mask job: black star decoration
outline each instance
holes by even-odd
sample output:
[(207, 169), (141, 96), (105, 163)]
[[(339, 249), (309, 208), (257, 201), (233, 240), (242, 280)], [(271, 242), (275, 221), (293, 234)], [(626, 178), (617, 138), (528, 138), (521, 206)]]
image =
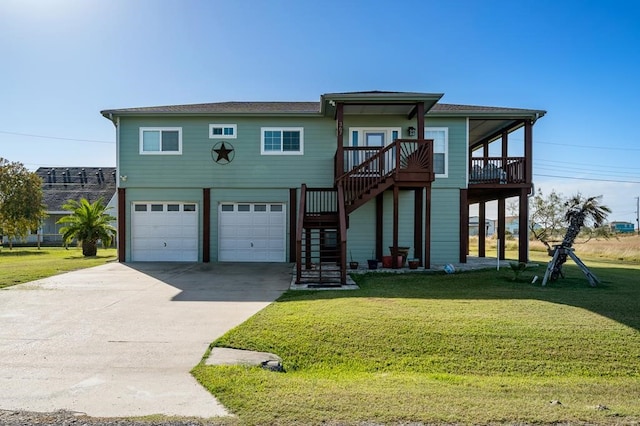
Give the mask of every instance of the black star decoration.
[(222, 142), (214, 147), (212, 151), (217, 154), (217, 158), (214, 159), (215, 162), (218, 163), (226, 164), (231, 162), (234, 156), (234, 151), (233, 147), (229, 144), (232, 147), (228, 149), (224, 142)]

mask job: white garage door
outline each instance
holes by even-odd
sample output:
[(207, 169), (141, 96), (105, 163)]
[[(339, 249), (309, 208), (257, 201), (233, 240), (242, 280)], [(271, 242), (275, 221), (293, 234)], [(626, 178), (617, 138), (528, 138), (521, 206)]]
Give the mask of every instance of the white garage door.
[(198, 261), (198, 218), (197, 205), (193, 203), (167, 202), (152, 202), (148, 203), (134, 203), (132, 210), (132, 261)]
[(286, 235), (285, 229), (286, 223), (285, 205), (281, 203), (220, 203), (219, 208), (219, 252), (218, 261), (255, 262), (284, 262), (286, 253), (285, 239)]

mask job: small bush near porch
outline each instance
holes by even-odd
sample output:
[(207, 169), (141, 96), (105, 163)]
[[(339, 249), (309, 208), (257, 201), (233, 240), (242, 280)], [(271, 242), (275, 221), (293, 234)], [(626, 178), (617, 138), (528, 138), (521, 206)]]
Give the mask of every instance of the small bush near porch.
[[(272, 352), (282, 356), (285, 373), (271, 372), (257, 368), (197, 366), (192, 374), (238, 416), (241, 424), (396, 423), (552, 423), (629, 424), (640, 421), (640, 288), (638, 263), (620, 264), (584, 259), (604, 284), (592, 289), (580, 271), (570, 262), (566, 267), (567, 277), (544, 288), (530, 283), (533, 274), (544, 274), (544, 267), (523, 273), (516, 282), (510, 268), (446, 275), (368, 275), (357, 277), (361, 291), (287, 292), (281, 299), (216, 341), (215, 345)], [(543, 256), (535, 260), (543, 264), (547, 258)]]

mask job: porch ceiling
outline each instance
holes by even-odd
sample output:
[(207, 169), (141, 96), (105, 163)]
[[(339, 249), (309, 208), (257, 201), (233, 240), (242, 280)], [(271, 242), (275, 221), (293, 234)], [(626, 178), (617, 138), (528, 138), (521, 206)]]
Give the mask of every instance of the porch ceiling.
[(336, 104), (341, 102), (344, 106), (343, 113), (346, 115), (401, 115), (410, 116), (414, 111), (418, 103), (424, 103), (424, 111), (429, 111), (439, 100), (444, 94), (404, 92), (394, 92), (372, 91), (367, 92), (329, 93), (321, 96), (321, 112), (326, 116), (335, 117), (336, 111)]
[(471, 118), (469, 121), (469, 143), (472, 148), (484, 142), (485, 140), (498, 137), (499, 134), (505, 131), (509, 131), (510, 132), (516, 130), (524, 125), (524, 121), (521, 119), (487, 119), (483, 118), (479, 119), (475, 119)]

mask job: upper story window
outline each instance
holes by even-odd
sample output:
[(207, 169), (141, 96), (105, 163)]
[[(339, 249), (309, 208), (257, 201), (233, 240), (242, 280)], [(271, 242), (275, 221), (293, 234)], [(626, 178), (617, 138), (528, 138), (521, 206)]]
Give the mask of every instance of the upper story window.
[(448, 128), (444, 127), (425, 127), (425, 139), (433, 139), (434, 161), (434, 170), (436, 177), (448, 177)]
[(229, 139), (233, 139), (237, 138), (237, 124), (209, 124), (209, 138), (214, 139), (224, 138)]
[(178, 155), (182, 153), (182, 128), (178, 127), (164, 128), (145, 128), (140, 128), (140, 154)]
[(261, 128), (261, 155), (303, 155), (304, 133), (303, 128), (285, 127), (281, 128), (267, 127)]

